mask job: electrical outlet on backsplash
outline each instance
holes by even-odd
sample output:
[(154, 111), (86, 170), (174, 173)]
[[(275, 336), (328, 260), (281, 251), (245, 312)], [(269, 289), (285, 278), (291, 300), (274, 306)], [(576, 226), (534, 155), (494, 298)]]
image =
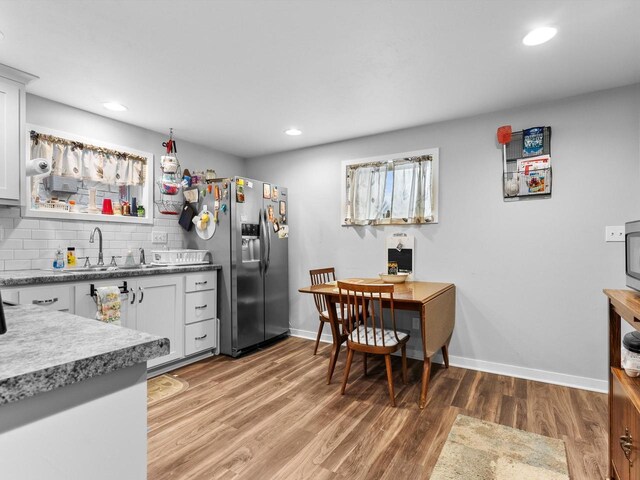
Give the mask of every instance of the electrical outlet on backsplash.
[[(128, 250), (142, 248), (148, 251), (161, 248), (182, 248), (186, 245), (182, 229), (173, 217), (155, 218), (153, 225), (107, 223), (69, 220), (51, 220), (21, 219), (19, 207), (0, 207), (0, 228), (5, 233), (0, 241), (0, 270), (50, 269), (58, 246), (66, 253), (67, 247), (76, 247), (76, 257), (90, 256), (93, 264), (97, 261), (98, 251), (97, 245), (89, 243), (89, 236), (94, 227), (99, 226), (103, 233), (103, 247), (105, 263), (109, 261), (112, 255), (123, 256), (119, 263), (123, 262)], [(152, 244), (152, 232), (156, 228), (167, 234), (167, 243), (162, 245)]]

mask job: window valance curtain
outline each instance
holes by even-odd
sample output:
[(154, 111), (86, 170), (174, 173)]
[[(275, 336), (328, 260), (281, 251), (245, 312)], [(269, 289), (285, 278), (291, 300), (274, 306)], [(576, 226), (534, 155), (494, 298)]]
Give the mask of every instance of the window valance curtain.
[(398, 159), (380, 162), (350, 165), (347, 169), (348, 209), (347, 223), (354, 225), (363, 225), (425, 223), (433, 221), (432, 166), (432, 158), (429, 154), (423, 156)]
[(142, 156), (81, 143), (54, 136), (31, 131), (31, 158), (44, 158), (51, 161), (51, 174), (99, 182), (112, 185), (136, 186), (145, 184), (146, 158)]

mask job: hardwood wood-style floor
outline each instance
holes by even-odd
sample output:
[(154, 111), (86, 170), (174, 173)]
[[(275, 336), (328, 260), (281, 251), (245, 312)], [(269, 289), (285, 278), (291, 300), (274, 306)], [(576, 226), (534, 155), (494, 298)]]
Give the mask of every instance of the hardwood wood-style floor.
[(183, 393), (149, 407), (148, 479), (153, 480), (176, 479), (288, 479), (338, 480), (347, 479), (428, 479), (455, 418), (459, 413), (564, 440), (572, 480), (606, 478), (608, 405), (607, 395), (453, 367), (446, 369), (434, 364), (429, 388), (428, 403), (424, 411), (418, 409), (421, 363), (409, 360), (409, 385), (402, 385), (399, 357), (393, 361), (397, 408), (390, 407), (383, 358), (369, 359), (369, 376), (363, 377), (362, 356), (355, 356), (345, 397), (339, 393), (346, 355), (342, 352), (331, 386), (325, 383), (330, 345), (322, 344), (317, 356), (312, 356), (314, 341), (290, 338), (240, 360), (220, 357), (204, 360), (170, 373), (189, 381), (189, 388)]

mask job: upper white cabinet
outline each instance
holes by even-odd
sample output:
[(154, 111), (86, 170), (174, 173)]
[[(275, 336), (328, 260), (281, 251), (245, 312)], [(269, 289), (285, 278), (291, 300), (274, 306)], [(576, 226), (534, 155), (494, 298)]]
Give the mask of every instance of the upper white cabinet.
[(18, 205), (20, 200), (21, 173), (24, 174), (23, 166), (26, 160), (25, 146), (23, 141), (25, 130), (25, 100), (26, 96), (25, 87), (27, 83), (37, 77), (4, 65), (0, 64), (0, 204)]

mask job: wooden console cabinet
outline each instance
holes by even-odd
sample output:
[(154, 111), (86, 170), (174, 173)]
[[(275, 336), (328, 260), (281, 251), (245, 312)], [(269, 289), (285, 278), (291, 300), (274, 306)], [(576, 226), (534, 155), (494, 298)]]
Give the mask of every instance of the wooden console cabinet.
[(612, 479), (621, 480), (640, 479), (640, 457), (639, 453), (640, 437), (640, 377), (634, 378), (628, 377), (621, 367), (621, 320), (623, 319), (636, 329), (640, 331), (640, 292), (635, 292), (628, 290), (603, 290), (609, 300), (609, 362), (610, 368), (609, 381), (609, 474)]

